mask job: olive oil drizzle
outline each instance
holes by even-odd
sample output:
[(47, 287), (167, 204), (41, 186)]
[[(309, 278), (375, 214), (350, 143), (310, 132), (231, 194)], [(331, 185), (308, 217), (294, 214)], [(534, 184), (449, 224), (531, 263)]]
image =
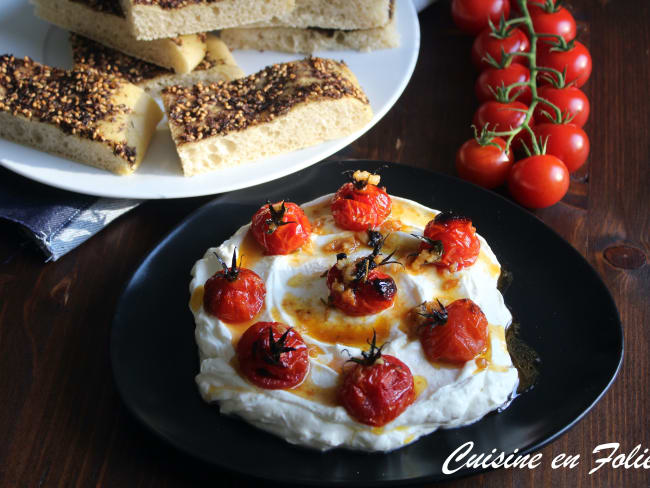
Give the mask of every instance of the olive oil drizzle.
[[(519, 382), (514, 396), (519, 395), (534, 388), (539, 378), (541, 361), (538, 353), (520, 337), (520, 322), (513, 320), (512, 324), (506, 329), (506, 344), (513, 363), (518, 372)], [(499, 290), (503, 295), (512, 284), (513, 280), (513, 273), (502, 267), (497, 286)]]
[(520, 338), (520, 324), (514, 320), (506, 332), (506, 344), (513, 363), (518, 372), (519, 382), (516, 393), (518, 395), (530, 390), (536, 385), (539, 377), (541, 361), (537, 352)]

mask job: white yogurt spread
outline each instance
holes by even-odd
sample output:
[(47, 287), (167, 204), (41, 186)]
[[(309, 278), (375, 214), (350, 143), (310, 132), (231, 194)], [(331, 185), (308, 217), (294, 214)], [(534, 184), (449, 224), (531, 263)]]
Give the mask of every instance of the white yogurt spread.
[[(222, 413), (238, 415), (253, 425), (282, 437), (291, 443), (322, 450), (339, 447), (368, 451), (388, 451), (404, 446), (437, 429), (466, 425), (507, 403), (518, 382), (518, 375), (507, 350), (504, 331), (511, 324), (511, 316), (497, 287), (500, 265), (484, 239), (480, 237), (481, 251), (475, 264), (456, 273), (439, 273), (434, 265), (424, 266), (418, 271), (394, 265), (381, 268), (395, 279), (398, 291), (394, 305), (381, 313), (364, 317), (351, 317), (322, 303), (329, 294), (323, 274), (336, 263), (336, 253), (346, 251), (352, 259), (366, 255), (372, 250), (357, 241), (357, 249), (343, 249), (354, 242), (355, 232), (338, 229), (329, 211), (330, 194), (301, 206), (314, 227), (310, 242), (295, 253), (284, 256), (265, 256), (248, 231), (251, 225), (245, 225), (219, 247), (210, 249), (193, 267), (190, 305), (196, 321), (195, 337), (199, 348), (200, 371), (195, 380), (205, 401), (218, 403)], [(389, 341), (382, 352), (395, 356), (408, 365), (414, 377), (417, 397), (412, 405), (393, 421), (381, 428), (372, 427), (356, 422), (336, 400), (336, 389), (343, 364), (351, 355), (359, 356), (366, 340), (372, 337), (373, 329), (377, 331), (377, 344)], [(296, 328), (310, 348), (310, 373), (302, 385), (290, 390), (265, 390), (251, 384), (237, 372), (234, 345), (243, 332), (256, 321), (277, 321)], [(458, 298), (470, 298), (481, 307), (489, 323), (489, 346), (485, 353), (459, 367), (428, 362), (409, 318), (409, 310), (421, 303), (437, 298), (446, 304)], [(214, 252), (229, 263), (235, 248), (245, 256), (243, 266), (253, 270), (265, 281), (267, 293), (264, 306), (252, 322), (240, 325), (227, 324), (208, 314), (202, 306), (203, 285), (210, 276), (221, 269)], [(405, 256), (420, 244), (410, 233), (422, 234), (424, 227), (438, 212), (406, 199), (393, 197), (393, 211), (381, 229), (383, 234), (391, 232), (382, 252), (386, 254), (398, 247), (397, 258), (405, 262)]]

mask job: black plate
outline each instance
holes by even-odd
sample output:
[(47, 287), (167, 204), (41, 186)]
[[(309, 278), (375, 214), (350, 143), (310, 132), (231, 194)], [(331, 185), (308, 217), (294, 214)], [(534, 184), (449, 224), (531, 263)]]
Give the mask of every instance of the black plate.
[[(436, 432), (411, 445), (388, 454), (366, 454), (339, 449), (324, 453), (294, 447), (235, 418), (224, 416), (201, 400), (193, 379), (199, 368), (193, 318), (188, 308), (190, 269), (209, 246), (218, 245), (246, 222), (266, 199), (305, 202), (336, 189), (344, 181), (340, 171), (346, 168), (376, 169), (382, 162), (327, 162), (273, 182), (224, 195), (196, 211), (156, 246), (136, 271), (119, 302), (112, 329), (111, 355), (115, 381), (125, 403), (134, 415), (154, 432), (181, 450), (212, 465), (271, 480), (318, 485), (402, 484), (450, 479), (442, 473), (442, 462), (461, 444), (474, 440), (474, 453), (496, 450), (509, 453), (517, 448), (522, 453), (538, 449), (574, 425), (597, 402), (615, 378), (623, 356), (623, 338), (619, 316), (611, 295), (592, 267), (570, 245), (531, 214), (495, 194), (448, 176), (390, 163), (382, 172), (382, 181), (392, 194), (407, 197), (435, 209), (451, 209), (471, 217), (502, 263), (515, 276), (505, 300), (521, 324), (522, 337), (539, 352), (542, 362), (540, 381), (533, 390), (515, 399), (509, 408), (466, 427)], [(462, 470), (454, 476), (474, 474), (479, 470)]]

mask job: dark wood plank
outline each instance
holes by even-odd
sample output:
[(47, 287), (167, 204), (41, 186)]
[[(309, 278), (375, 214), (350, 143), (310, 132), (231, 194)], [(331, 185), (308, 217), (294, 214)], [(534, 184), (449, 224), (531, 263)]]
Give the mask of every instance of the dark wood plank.
[[(7, 222), (0, 225), (0, 487), (78, 486), (192, 486), (198, 484), (229, 486), (254, 485), (250, 480), (208, 469), (159, 442), (126, 413), (112, 383), (108, 353), (109, 326), (122, 286), (150, 248), (189, 213), (210, 199), (201, 198), (147, 203), (124, 216), (59, 262), (43, 264), (40, 256)], [(650, 271), (646, 261), (649, 254), (650, 108), (647, 98), (650, 75), (649, 2), (575, 0), (572, 7), (581, 25), (581, 38), (591, 47), (595, 71), (585, 89), (592, 102), (592, 117), (586, 128), (593, 146), (588, 168), (572, 181), (571, 194), (561, 203), (536, 214), (586, 256), (607, 283), (618, 305), (625, 329), (626, 357), (618, 380), (597, 406), (577, 426), (541, 451), (545, 462), (535, 471), (503, 470), (447, 484), (454, 487), (551, 486), (648, 486), (649, 471), (605, 468), (590, 476), (593, 447), (604, 442), (620, 442), (625, 453), (638, 444), (650, 449), (650, 367), (650, 344), (647, 323), (650, 318)], [(453, 174), (455, 151), (470, 134), (468, 125), (476, 105), (472, 93), (475, 74), (468, 60), (471, 41), (452, 26), (448, 2), (440, 2), (422, 14), (422, 49), (414, 77), (398, 104), (375, 128), (339, 154), (344, 157), (385, 159)], [(582, 462), (577, 469), (550, 469), (550, 459), (561, 453), (581, 454)]]

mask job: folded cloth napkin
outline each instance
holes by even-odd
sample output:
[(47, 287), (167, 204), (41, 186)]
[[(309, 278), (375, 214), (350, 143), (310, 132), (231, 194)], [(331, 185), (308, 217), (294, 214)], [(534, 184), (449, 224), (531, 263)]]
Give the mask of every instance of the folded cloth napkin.
[(79, 245), (98, 232), (119, 216), (137, 206), (142, 200), (99, 198), (55, 189), (29, 180), (3, 169), (0, 172), (0, 217), (18, 224), (23, 227), (30, 239), (34, 241), (46, 256), (46, 261), (54, 261)]
[[(4, 169), (0, 169), (0, 217), (19, 224), (44, 253), (47, 261), (54, 261), (76, 247), (101, 230), (116, 218), (137, 206), (142, 200), (98, 198), (51, 188), (14, 174)], [(430, 5), (435, 0), (413, 0), (418, 12)]]

